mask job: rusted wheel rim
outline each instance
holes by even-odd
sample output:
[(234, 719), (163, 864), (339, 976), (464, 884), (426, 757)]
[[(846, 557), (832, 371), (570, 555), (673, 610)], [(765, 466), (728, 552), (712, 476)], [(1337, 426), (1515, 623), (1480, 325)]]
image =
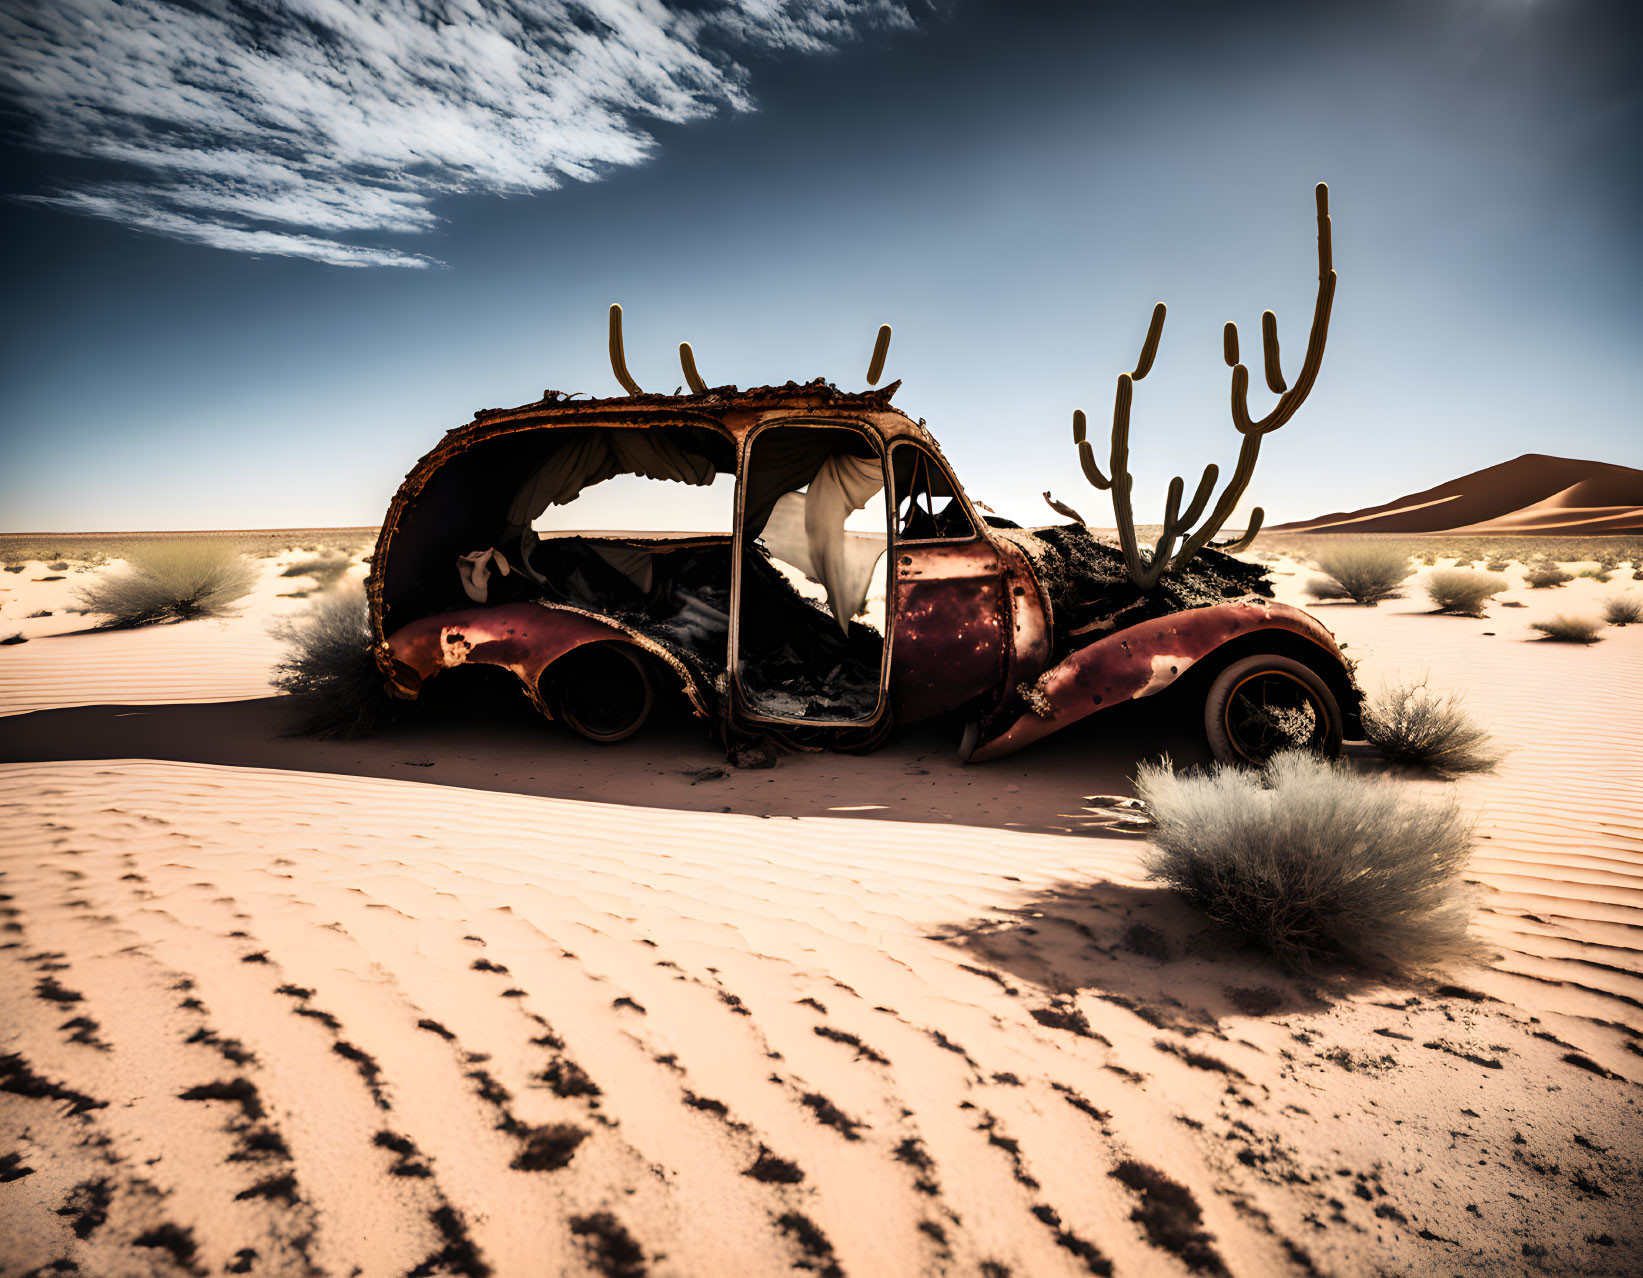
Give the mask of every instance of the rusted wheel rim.
[(1260, 764), (1283, 749), (1321, 749), (1327, 739), (1329, 720), (1327, 709), (1313, 688), (1292, 673), (1283, 670), (1256, 670), (1239, 680), (1227, 698), (1223, 715), (1227, 738), (1241, 758)]

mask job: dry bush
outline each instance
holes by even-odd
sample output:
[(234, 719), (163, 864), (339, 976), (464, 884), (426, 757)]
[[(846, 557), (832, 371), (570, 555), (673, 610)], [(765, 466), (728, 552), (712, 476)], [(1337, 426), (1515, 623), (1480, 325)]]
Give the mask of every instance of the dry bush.
[(1336, 581), (1326, 578), (1312, 578), (1305, 587), (1305, 592), (1311, 598), (1324, 601), (1346, 600), (1351, 599), (1350, 593)]
[(275, 666), (270, 681), (284, 692), (311, 697), (311, 707), (297, 726), (301, 732), (315, 736), (351, 738), (369, 734), (396, 705), (385, 689), (383, 677), (371, 653), (372, 638), (364, 589), (352, 588), (323, 596), (301, 614), (275, 623), (270, 632), (291, 650)]
[(283, 578), (311, 577), (316, 581), (321, 591), (328, 590), (339, 582), (348, 570), (351, 559), (345, 554), (305, 560), (295, 563), (279, 574)]
[(1398, 597), (1400, 586), (1412, 572), (1407, 552), (1401, 548), (1373, 542), (1348, 542), (1329, 547), (1318, 555), (1318, 568), (1336, 583), (1355, 602), (1371, 606), (1386, 598)]
[(1616, 595), (1604, 601), (1603, 619), (1610, 625), (1621, 626), (1643, 622), (1643, 601), (1629, 595)]
[(1610, 572), (1600, 569), (1585, 569), (1576, 574), (1580, 578), (1588, 578), (1593, 579), (1601, 583), (1607, 583), (1610, 579)]
[(1486, 571), (1493, 573), (1504, 573), (1509, 567), (1513, 560), (1497, 555), (1488, 559), (1485, 565)]
[(1457, 569), (1432, 572), (1426, 581), (1425, 588), (1437, 611), (1476, 617), (1483, 615), (1483, 608), (1492, 596), (1507, 588), (1508, 583), (1503, 576)]
[(1419, 969), (1471, 952), (1466, 932), (1470, 911), (1460, 880), (1472, 845), (1472, 824), (1453, 804), (1416, 802), (1391, 779), (1362, 777), (1307, 752), (1275, 755), (1259, 772), (1218, 765), (1211, 774), (1176, 775), (1168, 763), (1140, 766), (1136, 788), (1156, 823), (1144, 861), (1148, 874), (1174, 888), (1212, 919), (1234, 930), (1293, 970), (1339, 960), (1380, 972)]
[(1547, 588), (1561, 585), (1573, 579), (1571, 575), (1552, 562), (1543, 561), (1529, 564), (1525, 576), (1525, 583), (1532, 588)]
[(258, 579), (258, 569), (244, 559), (230, 540), (180, 538), (136, 545), (128, 551), (126, 570), (80, 588), (76, 594), (84, 611), (108, 616), (102, 628), (122, 628), (220, 615), (250, 592)]
[(1490, 735), (1462, 711), (1460, 694), (1435, 694), (1422, 682), (1389, 687), (1363, 702), (1362, 720), (1365, 736), (1388, 761), (1450, 773), (1491, 771), (1504, 755), (1490, 744)]
[(1573, 618), (1559, 614), (1551, 620), (1532, 623), (1531, 629), (1540, 632), (1550, 641), (1590, 644), (1599, 641), (1603, 622), (1590, 618)]

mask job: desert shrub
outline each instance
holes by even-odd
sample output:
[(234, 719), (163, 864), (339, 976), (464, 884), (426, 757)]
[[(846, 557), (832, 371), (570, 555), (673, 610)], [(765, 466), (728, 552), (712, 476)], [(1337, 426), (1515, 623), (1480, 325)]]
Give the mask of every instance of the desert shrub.
[(1373, 605), (1383, 599), (1397, 597), (1400, 585), (1411, 573), (1409, 557), (1402, 549), (1372, 542), (1338, 544), (1325, 550), (1318, 557), (1318, 568), (1342, 588), (1346, 596), (1361, 604)]
[(1547, 588), (1561, 585), (1572, 579), (1571, 575), (1560, 568), (1556, 563), (1542, 561), (1528, 565), (1525, 576), (1525, 583), (1532, 588)]
[(1530, 628), (1543, 634), (1548, 641), (1590, 644), (1599, 640), (1603, 622), (1589, 618), (1572, 618), (1561, 614), (1550, 620), (1532, 623)]
[(288, 654), (275, 665), (271, 682), (285, 692), (310, 697), (310, 708), (298, 726), (300, 731), (316, 736), (350, 738), (369, 734), (394, 706), (371, 652), (372, 640), (364, 591), (356, 587), (323, 596), (300, 615), (275, 623), (270, 632), (289, 647)]
[(316, 580), (321, 590), (327, 590), (336, 584), (347, 571), (350, 561), (346, 555), (305, 560), (292, 564), (279, 575), (283, 578), (310, 577)]
[(1336, 581), (1326, 578), (1312, 578), (1305, 586), (1305, 592), (1311, 598), (1324, 601), (1351, 599), (1350, 593)]
[(1485, 565), (1486, 571), (1493, 573), (1504, 573), (1509, 567), (1512, 561), (1508, 558), (1500, 556), (1495, 556), (1488, 559)]
[(1466, 952), (1469, 909), (1460, 881), (1472, 843), (1472, 825), (1453, 804), (1416, 802), (1390, 779), (1363, 777), (1305, 751), (1277, 755), (1257, 772), (1218, 764), (1212, 773), (1178, 776), (1168, 763), (1140, 766), (1136, 786), (1156, 825), (1143, 861), (1149, 874), (1174, 888), (1210, 917), (1296, 970), (1335, 960), (1384, 971), (1423, 968)]
[(1458, 694), (1441, 695), (1428, 690), (1424, 681), (1385, 688), (1362, 704), (1362, 722), (1365, 736), (1388, 761), (1452, 773), (1489, 771), (1502, 759), (1501, 751), (1491, 747), (1489, 734), (1462, 711)]
[(1437, 561), (1437, 556), (1432, 553), (1428, 553), (1421, 557), (1421, 562), (1423, 566), (1434, 566)]
[(1424, 587), (1438, 611), (1471, 616), (1481, 616), (1485, 605), (1492, 596), (1507, 588), (1506, 578), (1497, 575), (1457, 569), (1438, 571), (1429, 575)]
[(85, 611), (108, 616), (104, 628), (122, 628), (218, 615), (251, 591), (258, 577), (257, 568), (242, 557), (232, 542), (226, 540), (182, 538), (133, 546), (128, 555), (128, 569), (80, 588), (77, 595)]
[(70, 564), (64, 560), (58, 560), (47, 565), (48, 569), (55, 572), (61, 572), (66, 571), (70, 568)]
[(1621, 626), (1643, 622), (1643, 602), (1633, 596), (1619, 595), (1607, 599), (1604, 603), (1603, 619), (1610, 625)]
[(1610, 575), (1608, 571), (1597, 569), (1585, 569), (1576, 574), (1580, 578), (1587, 579), (1585, 578), (1593, 579), (1601, 583), (1607, 583), (1610, 579)]

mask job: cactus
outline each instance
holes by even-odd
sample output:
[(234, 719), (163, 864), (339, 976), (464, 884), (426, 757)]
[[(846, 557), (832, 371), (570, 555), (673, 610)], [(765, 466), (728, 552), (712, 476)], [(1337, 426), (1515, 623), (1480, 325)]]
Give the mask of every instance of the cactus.
[[(1178, 475), (1169, 485), (1162, 533), (1148, 557), (1142, 554), (1137, 540), (1131, 498), (1132, 478), (1127, 469), (1129, 424), (1134, 385), (1151, 370), (1166, 316), (1165, 304), (1156, 305), (1136, 370), (1120, 375), (1116, 389), (1108, 475), (1104, 475), (1086, 438), (1087, 420), (1081, 409), (1073, 413), (1073, 435), (1086, 479), (1099, 490), (1110, 490), (1121, 544), (1133, 582), (1144, 591), (1155, 589), (1166, 573), (1183, 566), (1216, 535), (1248, 487), (1264, 436), (1283, 426), (1307, 399), (1321, 366), (1336, 281), (1333, 261), (1327, 185), (1316, 186), (1319, 282), (1311, 333), (1302, 369), (1294, 386), (1288, 386), (1282, 374), (1276, 317), (1270, 309), (1262, 315), (1263, 361), (1267, 386), (1281, 398), (1266, 416), (1252, 420), (1248, 407), (1249, 371), (1240, 361), (1237, 325), (1227, 322), (1223, 334), (1223, 357), (1232, 370), (1231, 415), (1242, 440), (1234, 474), (1213, 509), (1194, 533), (1188, 531), (1200, 517), (1220, 475), (1214, 463), (1206, 467), (1191, 502), (1181, 511), (1184, 482)], [(1259, 533), (1265, 511), (1256, 506), (1243, 537), (1212, 547), (1232, 552), (1247, 547)]]
[(643, 391), (628, 371), (625, 361), (622, 322), (622, 309), (619, 303), (612, 303), (609, 309), (609, 348), (613, 373), (629, 395), (641, 395)]
[(694, 394), (704, 394), (708, 388), (697, 368), (692, 348), (688, 342), (681, 342), (679, 348), (680, 359), (686, 381)]
[(868, 385), (875, 386), (882, 374), (891, 339), (892, 332), (890, 324), (882, 324), (879, 329), (866, 377)]

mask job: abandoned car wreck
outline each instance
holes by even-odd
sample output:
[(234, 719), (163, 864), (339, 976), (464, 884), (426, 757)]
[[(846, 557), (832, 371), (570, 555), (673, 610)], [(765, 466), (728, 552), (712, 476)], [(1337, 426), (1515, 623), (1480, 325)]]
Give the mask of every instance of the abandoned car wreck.
[[(626, 371), (619, 306), (611, 307), (611, 365), (627, 396), (583, 401), (554, 393), (515, 409), (485, 410), (446, 436), (409, 474), (385, 517), (368, 585), (374, 656), (394, 695), (411, 699), (444, 670), (471, 664), (511, 670), (537, 710), (595, 742), (618, 742), (642, 728), (661, 696), (680, 695), (729, 748), (765, 736), (791, 748), (871, 749), (897, 724), (944, 718), (963, 728), (963, 756), (978, 762), (1013, 751), (1111, 706), (1177, 688), (1203, 700), (1206, 735), (1218, 758), (1251, 761), (1296, 744), (1333, 754), (1358, 732), (1358, 693), (1334, 637), (1308, 613), (1273, 601), (1263, 571), (1207, 544), (1247, 485), (1261, 436), (1288, 420), (1316, 377), (1332, 290), (1325, 195), (1320, 187), (1320, 301), (1305, 367), (1294, 389), (1284, 386), (1268, 312), (1268, 383), (1284, 394), (1267, 418), (1248, 422), (1237, 472), (1205, 525), (1174, 553), (1216, 484), (1212, 465), (1183, 517), (1180, 479), (1172, 484), (1164, 535), (1148, 559), (1137, 552), (1126, 468), (1130, 389), (1149, 369), (1164, 320), (1159, 306), (1137, 371), (1120, 377), (1109, 479), (1094, 463), (1079, 412), (1074, 435), (1091, 482), (1114, 490), (1121, 546), (1106, 544), (1076, 522), (1025, 530), (969, 499), (928, 430), (890, 404), (898, 384), (850, 394), (820, 380), (743, 390), (705, 385), (688, 344), (680, 347), (688, 394), (645, 394)], [(867, 380), (877, 383), (890, 333), (883, 327)], [(1227, 362), (1236, 363), (1236, 332), (1228, 325)], [(1235, 403), (1249, 379), (1235, 366)]]

